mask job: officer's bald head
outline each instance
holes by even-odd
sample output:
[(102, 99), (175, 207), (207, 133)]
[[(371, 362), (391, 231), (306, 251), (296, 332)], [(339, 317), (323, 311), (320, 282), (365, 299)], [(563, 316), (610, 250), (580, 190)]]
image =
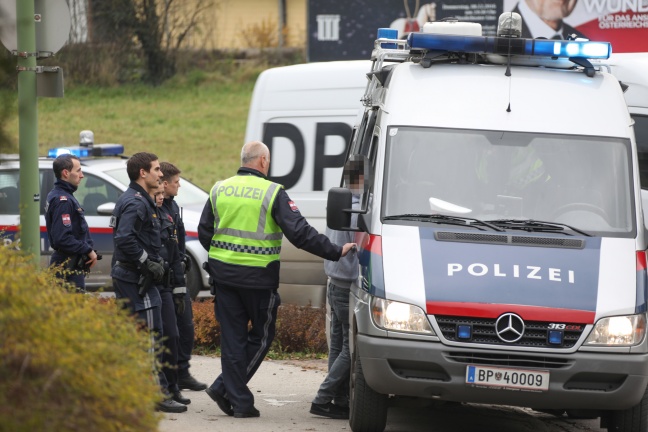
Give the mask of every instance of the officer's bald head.
[(270, 157), (270, 153), (268, 147), (263, 143), (259, 141), (251, 141), (244, 145), (241, 152), (241, 166), (257, 170), (267, 176), (269, 171)]

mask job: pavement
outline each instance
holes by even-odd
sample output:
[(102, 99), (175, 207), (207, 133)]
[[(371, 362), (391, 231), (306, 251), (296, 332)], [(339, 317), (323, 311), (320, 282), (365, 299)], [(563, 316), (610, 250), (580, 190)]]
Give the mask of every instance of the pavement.
[[(187, 412), (178, 414), (163, 414), (164, 418), (159, 425), (159, 432), (195, 432), (225, 430), (229, 432), (243, 431), (247, 432), (258, 431), (270, 432), (277, 431), (350, 431), (348, 420), (334, 420), (309, 414), (310, 404), (326, 374), (327, 360), (319, 360), (281, 361), (265, 360), (248, 385), (255, 397), (255, 407), (262, 413), (259, 418), (236, 419), (225, 415), (204, 391), (182, 390), (183, 395), (191, 400)], [(191, 362), (191, 373), (200, 381), (209, 384), (219, 375), (221, 370), (219, 357), (193, 356)]]

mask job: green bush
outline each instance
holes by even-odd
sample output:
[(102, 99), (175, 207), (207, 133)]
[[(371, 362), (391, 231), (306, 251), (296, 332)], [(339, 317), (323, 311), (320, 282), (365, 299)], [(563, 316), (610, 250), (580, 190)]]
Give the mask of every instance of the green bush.
[(0, 431), (155, 431), (160, 418), (154, 409), (160, 393), (151, 373), (152, 357), (148, 352), (149, 338), (146, 332), (138, 331), (136, 322), (113, 301), (101, 301), (94, 296), (77, 294), (54, 278), (52, 270), (40, 271), (18, 251), (5, 247), (0, 248), (0, 372)]
[[(328, 353), (325, 330), (325, 309), (321, 308), (303, 307), (292, 305), (281, 305), (278, 310), (276, 329), (276, 335), (271, 347), (271, 354), (283, 355), (293, 353), (324, 354)], [(195, 331), (195, 344), (197, 349), (214, 350), (220, 346), (220, 326), (214, 315), (214, 303), (210, 300), (194, 302), (193, 308)]]

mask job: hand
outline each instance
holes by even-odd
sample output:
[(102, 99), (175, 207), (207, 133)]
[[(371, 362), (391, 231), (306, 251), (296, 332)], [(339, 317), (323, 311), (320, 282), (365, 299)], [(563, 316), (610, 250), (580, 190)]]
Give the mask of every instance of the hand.
[(88, 253), (88, 256), (89, 260), (85, 262), (85, 265), (86, 269), (91, 268), (97, 263), (98, 258), (97, 254), (93, 249), (92, 251)]
[(188, 254), (185, 254), (183, 258), (182, 257), (182, 261), (184, 268), (184, 273), (188, 273), (191, 269), (192, 265), (192, 260)]
[(343, 247), (341, 257), (342, 257), (346, 256), (349, 251), (353, 251), (354, 253), (357, 249), (357, 247), (356, 243), (346, 243)]
[(185, 311), (185, 303), (186, 287), (177, 287), (173, 289), (173, 299), (175, 307), (176, 313), (178, 315), (183, 315)]
[(164, 267), (161, 263), (154, 261), (148, 258), (144, 263), (144, 265), (149, 272), (153, 274), (153, 280), (156, 282), (161, 282), (163, 278), (165, 272)]

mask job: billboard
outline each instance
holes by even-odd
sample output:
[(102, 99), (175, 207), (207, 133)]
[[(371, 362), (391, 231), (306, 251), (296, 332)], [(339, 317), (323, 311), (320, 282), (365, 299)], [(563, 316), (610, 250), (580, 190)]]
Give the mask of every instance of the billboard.
[(495, 36), (498, 17), (503, 11), (514, 11), (521, 15), (523, 23), (523, 37), (533, 38), (562, 39), (573, 37), (583, 37), (591, 40), (611, 42), (614, 53), (633, 52), (648, 52), (648, 0), (483, 0), (479, 1), (463, 0), (448, 0), (431, 2), (423, 0), (308, 0), (308, 61), (369, 59), (378, 27), (389, 27), (397, 29), (400, 37), (405, 37), (410, 31), (418, 31), (425, 22), (445, 19), (454, 17), (460, 20), (481, 23), (484, 36)]

